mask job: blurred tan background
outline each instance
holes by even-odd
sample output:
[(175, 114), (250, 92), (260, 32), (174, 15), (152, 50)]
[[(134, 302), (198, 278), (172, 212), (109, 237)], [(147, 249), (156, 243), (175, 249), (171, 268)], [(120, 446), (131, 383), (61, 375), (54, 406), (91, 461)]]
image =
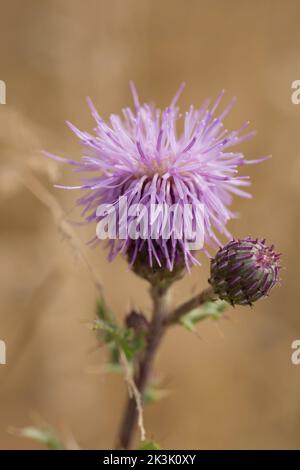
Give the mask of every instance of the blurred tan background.
[[(273, 448), (300, 448), (300, 368), (291, 364), (291, 342), (300, 338), (299, 288), (299, 248), (300, 106), (291, 104), (291, 82), (300, 78), (300, 1), (176, 0), (80, 0), (12, 0), (0, 3), (0, 77), (7, 85), (7, 104), (0, 106), (0, 232), (1, 286), (0, 338), (7, 342), (7, 365), (0, 365), (0, 448), (39, 448), (36, 443), (8, 434), (8, 428), (29, 425), (37, 416), (63, 432), (72, 433), (83, 448), (109, 448), (113, 446), (127, 389), (121, 376), (101, 374), (106, 356), (104, 348), (100, 349), (86, 323), (93, 319), (97, 291), (73, 241), (73, 248), (58, 226), (61, 215), (56, 207), (54, 217), (46, 204), (55, 205), (39, 186), (39, 182), (53, 195), (67, 214), (76, 219), (73, 209), (74, 194), (52, 189), (53, 182), (71, 182), (69, 168), (44, 160), (39, 151), (45, 149), (64, 156), (78, 157), (80, 153), (78, 142), (65, 125), (67, 118), (83, 129), (91, 130), (94, 125), (84, 98), (89, 94), (104, 117), (131, 103), (128, 81), (135, 79), (142, 101), (153, 100), (162, 107), (168, 103), (181, 81), (186, 80), (187, 86), (179, 104), (185, 109), (191, 102), (199, 106), (207, 95), (215, 97), (223, 86), (227, 91), (226, 99), (236, 94), (238, 103), (227, 120), (229, 126), (237, 128), (249, 118), (258, 136), (240, 147), (251, 159), (272, 153), (273, 159), (261, 165), (247, 167), (245, 174), (251, 174), (253, 201), (235, 199), (234, 207), (242, 216), (228, 227), (237, 236), (265, 236), (283, 255), (283, 284), (253, 309), (243, 308), (230, 309), (225, 320), (199, 325), (199, 338), (176, 326), (165, 341), (156, 363), (156, 377), (171, 395), (146, 409), (147, 433), (165, 448)], [(150, 312), (147, 284), (130, 274), (122, 258), (109, 265), (104, 250), (83, 248), (88, 261), (103, 284), (109, 304), (121, 320), (132, 305)], [(203, 258), (203, 268), (197, 268), (174, 288), (173, 304), (183, 301), (193, 289), (205, 286), (208, 275), (208, 261)], [(89, 229), (75, 228), (76, 236), (84, 243), (94, 231)]]

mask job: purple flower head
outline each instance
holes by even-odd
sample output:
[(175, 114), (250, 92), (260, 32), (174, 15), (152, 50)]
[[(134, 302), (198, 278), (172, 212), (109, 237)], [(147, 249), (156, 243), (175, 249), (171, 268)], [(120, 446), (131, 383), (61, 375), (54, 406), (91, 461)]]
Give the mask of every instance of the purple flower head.
[[(108, 124), (100, 117), (90, 100), (87, 100), (96, 123), (94, 135), (79, 130), (73, 124), (67, 123), (84, 146), (84, 153), (79, 161), (65, 159), (48, 153), (51, 158), (68, 163), (73, 166), (75, 172), (89, 172), (95, 175), (82, 178), (77, 186), (56, 186), (65, 189), (79, 189), (83, 193), (76, 203), (83, 207), (82, 215), (86, 222), (99, 223), (117, 208), (121, 197), (126, 198), (126, 210), (117, 213), (114, 223), (118, 228), (116, 236), (108, 239), (110, 261), (119, 253), (127, 254), (132, 265), (140, 254), (150, 267), (164, 267), (171, 272), (179, 259), (189, 268), (191, 264), (199, 264), (195, 256), (197, 251), (186, 242), (192, 239), (190, 233), (199, 235), (203, 242), (201, 249), (208, 245), (215, 247), (222, 245), (215, 232), (232, 238), (225, 225), (235, 215), (229, 208), (234, 194), (247, 198), (252, 196), (242, 188), (250, 185), (249, 177), (237, 175), (239, 166), (248, 163), (257, 163), (266, 159), (246, 161), (242, 152), (232, 151), (232, 147), (253, 136), (255, 132), (243, 133), (250, 123), (246, 123), (238, 130), (230, 132), (223, 127), (223, 120), (232, 108), (235, 100), (231, 101), (217, 117), (216, 111), (224, 94), (223, 90), (211, 108), (207, 99), (199, 110), (192, 106), (182, 115), (176, 103), (184, 87), (183, 83), (168, 107), (162, 110), (150, 104), (140, 104), (135, 87), (131, 82), (135, 111), (127, 107), (122, 110), (122, 116), (111, 115)], [(150, 210), (150, 206), (159, 205), (164, 209), (158, 213), (155, 221), (150, 217), (143, 221), (143, 229), (133, 238), (128, 228), (133, 221), (137, 222), (137, 215), (129, 210), (137, 205)], [(189, 233), (185, 230), (177, 232), (178, 212), (183, 213), (183, 227), (189, 226)], [(167, 224), (165, 209), (176, 208), (173, 212), (169, 211)], [(180, 119), (182, 131), (175, 129)], [(98, 243), (100, 238), (95, 236), (91, 242)], [(108, 210), (98, 212), (99, 206)], [(183, 212), (185, 207), (189, 208), (188, 213)], [(201, 218), (198, 210), (202, 206)], [(166, 224), (168, 236), (165, 236)]]

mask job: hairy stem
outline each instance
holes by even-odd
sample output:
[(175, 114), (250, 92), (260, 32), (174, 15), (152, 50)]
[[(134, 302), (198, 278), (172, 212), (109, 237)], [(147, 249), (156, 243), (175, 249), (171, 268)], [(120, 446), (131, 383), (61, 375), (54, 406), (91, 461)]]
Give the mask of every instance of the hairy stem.
[[(168, 313), (168, 291), (153, 287), (151, 288), (151, 296), (153, 300), (153, 314), (149, 329), (145, 351), (137, 367), (134, 379), (137, 388), (142, 398), (150, 378), (153, 362), (159, 345), (165, 330), (166, 325), (165, 321)], [(119, 447), (126, 449), (130, 447), (137, 420), (138, 412), (135, 397), (129, 397), (121, 425), (119, 436)]]

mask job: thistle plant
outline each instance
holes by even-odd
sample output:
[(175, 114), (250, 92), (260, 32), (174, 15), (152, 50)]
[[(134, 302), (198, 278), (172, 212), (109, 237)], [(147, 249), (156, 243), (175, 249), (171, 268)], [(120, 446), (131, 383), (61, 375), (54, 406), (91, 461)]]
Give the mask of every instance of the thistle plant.
[(237, 304), (242, 305), (251, 304), (262, 297), (267, 296), (272, 288), (276, 283), (278, 279), (280, 254), (274, 253), (274, 246), (266, 246), (265, 240), (252, 240), (250, 236), (243, 240), (233, 240), (224, 247), (220, 249), (211, 263), (211, 275), (209, 282), (220, 299), (225, 300), (233, 305)]
[[(210, 108), (208, 99), (200, 109), (192, 106), (182, 115), (177, 103), (184, 86), (182, 84), (168, 107), (162, 110), (150, 104), (141, 104), (135, 86), (131, 83), (134, 111), (127, 107), (122, 110), (122, 116), (111, 115), (108, 123), (102, 119), (89, 98), (88, 103), (96, 124), (94, 135), (78, 129), (73, 124), (67, 123), (80, 141), (84, 150), (80, 160), (67, 159), (47, 153), (50, 158), (70, 164), (76, 173), (86, 173), (75, 186), (55, 185), (59, 188), (79, 190), (81, 194), (76, 204), (82, 208), (82, 217), (86, 223), (92, 224), (96, 233), (88, 243), (94, 245), (106, 238), (110, 262), (119, 254), (124, 256), (133, 272), (148, 281), (153, 305), (151, 318), (147, 319), (143, 312), (132, 311), (127, 313), (124, 324), (118, 322), (102, 297), (99, 301), (94, 325), (99, 341), (106, 343), (110, 354), (110, 368), (116, 370), (124, 368), (132, 391), (124, 411), (117, 440), (117, 447), (124, 449), (130, 448), (137, 421), (141, 428), (142, 449), (156, 445), (147, 442), (142, 413), (144, 403), (154, 396), (151, 375), (155, 356), (164, 336), (172, 325), (180, 324), (192, 330), (198, 322), (208, 318), (219, 319), (227, 305), (250, 305), (268, 294), (277, 282), (280, 268), (278, 254), (262, 240), (247, 238), (236, 241), (226, 227), (235, 214), (229, 209), (234, 195), (249, 199), (251, 195), (245, 190), (250, 184), (249, 177), (237, 174), (240, 166), (259, 163), (270, 157), (265, 157), (255, 160), (247, 160), (235, 146), (254, 136), (254, 132), (245, 132), (248, 122), (231, 132), (224, 128), (223, 121), (235, 103), (233, 98), (218, 115), (217, 110), (224, 94), (223, 90)], [(176, 308), (171, 308), (170, 297), (172, 285), (190, 271), (193, 265), (200, 265), (199, 256), (202, 252), (211, 258), (211, 270), (207, 287)], [(219, 236), (228, 238), (229, 243), (223, 246)], [(181, 120), (182, 132), (177, 131), (177, 122)], [(219, 250), (214, 257), (209, 253)]]

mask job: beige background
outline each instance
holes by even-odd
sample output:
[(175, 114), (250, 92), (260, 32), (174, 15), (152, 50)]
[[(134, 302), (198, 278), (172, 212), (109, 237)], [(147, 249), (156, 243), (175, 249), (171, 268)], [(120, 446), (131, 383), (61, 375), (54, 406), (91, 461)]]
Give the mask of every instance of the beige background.
[[(241, 147), (251, 159), (271, 153), (274, 159), (259, 166), (246, 167), (253, 180), (253, 201), (235, 199), (234, 209), (241, 213), (241, 218), (231, 223), (229, 228), (236, 236), (265, 236), (283, 255), (284, 270), (282, 288), (277, 288), (269, 299), (259, 302), (254, 309), (240, 308), (228, 311), (227, 318), (218, 323), (208, 322), (199, 326), (199, 338), (176, 327), (167, 337), (156, 364), (156, 376), (162, 387), (171, 391), (170, 396), (146, 409), (146, 424), (149, 434), (166, 448), (300, 448), (300, 367), (290, 364), (291, 342), (300, 337), (299, 290), (299, 144), (300, 107), (291, 103), (291, 82), (300, 78), (300, 40), (299, 25), (300, 5), (298, 1), (133, 0), (88, 1), (70, 0), (1, 0), (0, 77), (7, 84), (7, 104), (0, 106), (0, 232), (1, 287), (0, 337), (7, 342), (7, 366), (0, 366), (0, 448), (39, 448), (36, 444), (6, 433), (10, 426), (21, 427), (31, 423), (35, 414), (63, 432), (70, 431), (84, 448), (112, 448), (127, 390), (122, 377), (100, 374), (106, 356), (104, 348), (99, 350), (93, 334), (85, 324), (93, 319), (96, 290), (76, 248), (72, 248), (59, 231), (51, 213), (33, 192), (38, 190), (33, 175), (55, 196), (65, 211), (76, 217), (72, 210), (74, 194), (51, 189), (54, 181), (62, 183), (71, 180), (68, 168), (57, 168), (39, 155), (42, 148), (64, 155), (80, 156), (80, 147), (63, 122), (68, 119), (88, 131), (94, 126), (84, 99), (89, 94), (105, 117), (131, 102), (127, 81), (134, 78), (143, 100), (154, 100), (162, 106), (167, 104), (181, 81), (186, 79), (187, 87), (180, 104), (185, 109), (191, 102), (198, 106), (207, 95), (214, 97), (225, 86), (228, 98), (236, 94), (239, 102), (226, 122), (237, 128), (248, 118), (259, 135)], [(103, 283), (108, 302), (121, 320), (131, 305), (150, 311), (146, 284), (127, 271), (123, 259), (108, 265), (105, 250), (86, 250), (85, 254)], [(174, 290), (173, 303), (178, 303), (188, 296), (192, 288), (204, 286), (208, 275), (208, 262), (203, 257), (203, 268), (194, 269)], [(83, 242), (94, 232), (90, 229), (75, 228), (78, 236)]]

